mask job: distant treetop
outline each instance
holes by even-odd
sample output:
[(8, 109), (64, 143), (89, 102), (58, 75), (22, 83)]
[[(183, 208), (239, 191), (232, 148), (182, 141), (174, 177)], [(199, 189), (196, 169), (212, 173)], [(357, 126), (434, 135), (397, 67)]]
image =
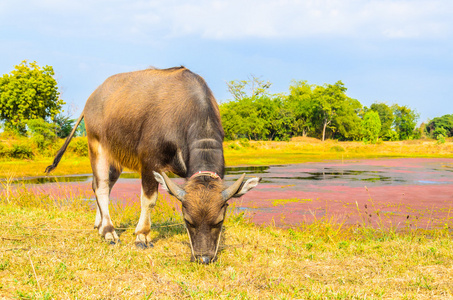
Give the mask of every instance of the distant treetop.
[(54, 77), (55, 73), (51, 66), (40, 67), (36, 62), (29, 63), (23, 60), (20, 64), (15, 66), (13, 71), (9, 74), (4, 74), (0, 79), (0, 119), (4, 121), (5, 127), (24, 133), (26, 129), (26, 121), (34, 119), (53, 120), (56, 115), (62, 110), (62, 105), (66, 103), (61, 99), (58, 90), (57, 83)]

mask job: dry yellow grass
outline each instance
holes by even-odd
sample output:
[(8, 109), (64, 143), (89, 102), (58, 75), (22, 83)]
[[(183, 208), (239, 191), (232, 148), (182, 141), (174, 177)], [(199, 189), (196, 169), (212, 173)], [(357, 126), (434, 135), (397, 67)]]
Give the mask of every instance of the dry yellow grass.
[[(161, 197), (154, 218), (155, 247), (147, 250), (135, 249), (133, 229), (126, 229), (120, 236), (122, 243), (116, 246), (110, 246), (104, 243), (93, 228), (94, 212), (86, 201), (77, 198), (57, 199), (41, 195), (34, 195), (24, 189), (7, 200), (0, 201), (0, 298), (37, 299), (215, 299), (223, 298), (246, 299), (453, 299), (453, 243), (450, 229), (399, 232), (361, 227), (343, 228), (330, 220), (320, 220), (313, 224), (287, 230), (252, 225), (239, 215), (228, 215), (224, 237), (218, 261), (207, 266), (189, 262), (190, 249), (184, 228), (178, 225), (181, 217)], [(117, 205), (113, 210), (113, 220), (121, 227), (133, 227), (138, 217), (138, 206), (126, 208)]]
[(251, 141), (247, 142), (233, 141), (225, 142), (224, 146), (226, 163), (231, 166), (238, 165), (263, 165), (280, 164), (301, 163), (311, 161), (330, 160), (339, 159), (394, 157), (453, 157), (453, 143), (438, 144), (432, 140), (398, 141), (400, 142), (384, 142), (373, 145), (368, 145), (361, 142), (341, 142), (332, 140), (328, 140), (324, 142), (311, 138), (295, 138), (289, 142), (275, 142)]
[[(121, 244), (113, 247), (105, 244), (93, 228), (95, 214), (91, 203), (79, 198), (57, 199), (43, 195), (35, 195), (25, 188), (12, 194), (6, 181), (0, 189), (0, 299), (178, 299), (182, 298), (209, 299), (227, 298), (252, 299), (453, 299), (453, 252), (452, 229), (448, 228), (427, 231), (376, 229), (364, 227), (344, 228), (332, 220), (322, 220), (296, 228), (285, 230), (272, 227), (261, 227), (248, 223), (242, 216), (230, 215), (227, 219), (222, 249), (217, 262), (207, 266), (189, 262), (190, 252), (187, 235), (181, 224), (181, 217), (174, 210), (175, 203), (168, 204), (160, 195), (158, 207), (153, 215), (155, 247), (144, 251), (134, 248), (133, 228), (139, 218), (138, 205), (129, 207), (112, 206), (112, 218), (118, 227), (127, 228), (121, 232)], [(433, 141), (387, 142), (375, 146), (356, 142), (321, 141), (299, 137), (291, 142), (225, 142), (225, 156), (228, 165), (248, 165), (294, 163), (326, 159), (339, 159), (377, 157), (453, 157), (453, 142), (438, 145)], [(0, 177), (16, 177), (40, 175), (52, 158), (29, 161), (4, 161), (0, 163)], [(88, 158), (66, 157), (54, 174), (91, 173)]]
[[(44, 169), (52, 163), (53, 158), (39, 158), (41, 159), (29, 160), (14, 160), (0, 161), (0, 178), (17, 177), (22, 177), (45, 176)], [(92, 172), (88, 157), (79, 157), (73, 156), (71, 157), (64, 157), (60, 163), (57, 169), (52, 172), (54, 176), (73, 174), (87, 174)]]
[[(434, 140), (424, 140), (393, 142), (385, 142), (374, 145), (367, 145), (362, 142), (343, 142), (328, 140), (324, 142), (311, 138), (295, 138), (290, 142), (256, 141), (228, 141), (224, 143), (226, 166), (251, 165), (269, 165), (301, 163), (311, 161), (360, 158), (399, 157), (453, 157), (453, 141), (438, 145)], [(51, 164), (53, 157), (30, 160), (8, 160), (0, 161), (0, 178), (15, 177), (43, 176), (46, 166)], [(52, 175), (80, 174), (92, 173), (88, 157), (79, 157), (72, 155), (65, 155), (57, 169), (53, 170)]]

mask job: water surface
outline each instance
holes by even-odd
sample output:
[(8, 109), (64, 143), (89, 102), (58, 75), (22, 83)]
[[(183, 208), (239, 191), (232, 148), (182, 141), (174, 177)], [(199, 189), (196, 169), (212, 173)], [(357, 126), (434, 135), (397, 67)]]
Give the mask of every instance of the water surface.
[[(271, 223), (280, 226), (292, 226), (322, 218), (333, 218), (347, 224), (355, 224), (365, 220), (374, 226), (382, 226), (383, 213), (387, 218), (384, 224), (407, 224), (408, 220), (418, 220), (414, 226), (453, 223), (453, 159), (400, 158), (402, 159), (371, 159), (321, 162), (285, 165), (226, 167), (225, 179), (228, 185), (244, 173), (248, 176), (258, 176), (262, 178), (261, 183), (254, 189), (239, 199), (230, 200), (237, 212), (245, 212), (256, 223)], [(87, 199), (95, 200), (91, 188), (92, 174), (82, 175), (52, 176), (16, 179), (12, 185), (19, 186), (25, 185), (42, 193), (58, 193), (64, 195), (83, 193)], [(113, 189), (111, 198), (118, 201), (139, 201), (140, 189), (140, 179), (137, 173), (123, 173)], [(177, 183), (183, 183), (184, 179), (176, 178)], [(160, 189), (161, 193), (168, 197), (166, 193)]]

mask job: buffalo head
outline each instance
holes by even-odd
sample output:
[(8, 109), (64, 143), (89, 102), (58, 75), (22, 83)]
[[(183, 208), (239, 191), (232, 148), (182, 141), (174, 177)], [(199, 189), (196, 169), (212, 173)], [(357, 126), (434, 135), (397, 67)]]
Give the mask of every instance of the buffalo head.
[(225, 187), (219, 176), (214, 173), (208, 172), (201, 172), (190, 178), (182, 188), (170, 179), (165, 173), (161, 174), (154, 172), (155, 179), (172, 195), (181, 201), (184, 220), (189, 237), (192, 253), (192, 259), (205, 264), (212, 262), (216, 257), (219, 245), (222, 228), (228, 204), (227, 201), (233, 197), (240, 197), (258, 184), (261, 178), (255, 177), (244, 181), (245, 173), (229, 187)]

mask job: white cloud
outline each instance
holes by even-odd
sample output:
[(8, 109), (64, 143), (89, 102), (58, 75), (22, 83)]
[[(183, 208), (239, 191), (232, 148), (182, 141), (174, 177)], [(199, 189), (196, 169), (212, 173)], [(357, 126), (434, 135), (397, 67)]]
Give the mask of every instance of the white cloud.
[(226, 0), (150, 1), (90, 0), (68, 1), (55, 0), (35, 1), (16, 1), (0, 0), (0, 26), (9, 26), (32, 30), (37, 30), (52, 35), (116, 39), (131, 41), (156, 41), (168, 38), (176, 38), (190, 36), (220, 40), (257, 38), (270, 39), (296, 39), (310, 37), (387, 38), (423, 38), (430, 37), (441, 38), (450, 37), (453, 26), (451, 16), (453, 9), (453, 2), (446, 0), (415, 0), (411, 1), (397, 0), (368, 0), (331, 0), (313, 1), (283, 0), (279, 1), (259, 0)]
[(450, 35), (452, 24), (450, 17), (453, 5), (446, 1), (337, 1), (333, 0), (315, 1), (265, 1), (253, 0), (248, 2), (242, 1), (215, 2), (207, 1), (175, 7), (176, 17), (171, 22), (177, 25), (178, 30), (171, 32), (175, 35), (193, 34), (208, 38), (223, 39), (247, 38), (251, 37), (264, 38), (296, 38), (326, 36), (359, 37), (399, 37), (412, 38), (432, 36), (440, 37)]

